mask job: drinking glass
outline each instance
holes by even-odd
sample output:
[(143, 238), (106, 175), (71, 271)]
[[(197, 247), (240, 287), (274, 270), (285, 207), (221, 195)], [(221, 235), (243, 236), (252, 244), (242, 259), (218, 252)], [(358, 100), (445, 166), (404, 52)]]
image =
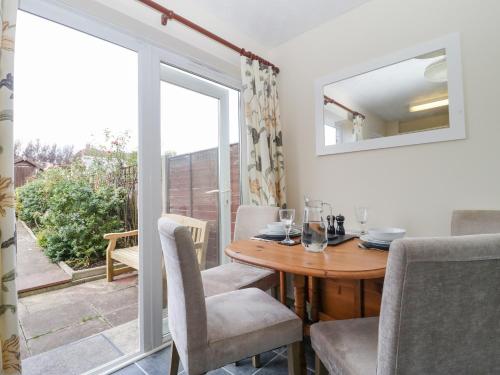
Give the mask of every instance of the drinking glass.
[(295, 242), (294, 241), (290, 239), (290, 231), (293, 221), (295, 217), (295, 209), (280, 209), (279, 212), (280, 221), (285, 225), (286, 233), (286, 237), (282, 242), (282, 243), (287, 244), (292, 244)]
[(366, 225), (368, 217), (368, 208), (363, 206), (356, 206), (355, 209), (355, 213), (357, 221), (360, 223), (361, 231), (361, 235), (367, 234), (366, 229)]

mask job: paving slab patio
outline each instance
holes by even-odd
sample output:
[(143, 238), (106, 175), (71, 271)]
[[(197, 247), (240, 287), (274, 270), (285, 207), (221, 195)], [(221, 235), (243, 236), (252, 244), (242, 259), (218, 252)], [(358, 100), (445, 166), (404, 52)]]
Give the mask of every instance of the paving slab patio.
[[(125, 323), (136, 320), (138, 315), (138, 304), (137, 275), (124, 275), (109, 283), (103, 279), (78, 285), (25, 297), (19, 298), (19, 319), (22, 335), (22, 358), (25, 359), (52, 349), (63, 347), (89, 336), (120, 326)], [(122, 331), (130, 338), (134, 335), (129, 331)]]
[(118, 349), (102, 334), (98, 334), (49, 351), (32, 357), (22, 361), (23, 375), (37, 375), (41, 374), (46, 375), (78, 375), (97, 367), (122, 356), (124, 354)]
[(17, 226), (17, 270), (16, 282), (19, 294), (20, 293), (71, 282), (71, 276), (62, 270), (58, 265), (53, 263), (45, 256), (41, 247), (37, 245), (36, 241), (23, 222), (18, 221)]

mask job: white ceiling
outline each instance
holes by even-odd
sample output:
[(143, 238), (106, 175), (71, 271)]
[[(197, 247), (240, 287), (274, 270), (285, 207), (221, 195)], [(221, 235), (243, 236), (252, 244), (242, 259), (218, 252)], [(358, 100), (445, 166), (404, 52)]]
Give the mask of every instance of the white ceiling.
[(342, 14), (355, 7), (370, 0), (195, 0), (197, 6), (230, 25), (242, 33), (252, 38), (265, 47), (274, 47), (318, 26), (323, 23)]
[[(324, 90), (325, 94), (356, 111), (370, 113), (376, 115), (384, 121), (408, 120), (430, 114), (431, 111), (416, 112), (410, 113), (408, 106), (439, 98), (447, 97), (447, 82), (437, 83), (427, 81), (424, 76), (425, 68), (430, 64), (442, 58), (442, 57), (421, 59), (411, 59), (341, 81), (326, 86)], [(442, 108), (433, 112), (442, 111), (447, 108)]]

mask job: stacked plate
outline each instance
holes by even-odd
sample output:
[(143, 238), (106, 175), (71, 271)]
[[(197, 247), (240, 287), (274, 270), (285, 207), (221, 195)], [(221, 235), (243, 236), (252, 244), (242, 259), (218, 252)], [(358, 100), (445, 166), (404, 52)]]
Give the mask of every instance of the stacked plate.
[[(283, 223), (279, 222), (274, 222), (276, 223), (271, 223), (267, 225), (264, 229), (260, 230), (259, 233), (267, 238), (267, 239), (282, 240), (286, 237), (286, 229)], [(290, 231), (290, 237), (296, 237), (301, 235), (301, 230), (292, 227)]]
[(368, 230), (368, 234), (360, 236), (360, 238), (362, 245), (368, 248), (375, 248), (379, 249), (388, 250), (392, 241), (396, 239), (404, 237), (406, 230), (399, 228), (376, 228)]

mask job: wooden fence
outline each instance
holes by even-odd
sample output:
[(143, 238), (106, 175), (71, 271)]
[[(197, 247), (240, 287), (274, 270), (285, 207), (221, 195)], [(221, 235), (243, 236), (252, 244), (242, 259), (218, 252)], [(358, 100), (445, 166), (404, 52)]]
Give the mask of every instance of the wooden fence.
[[(164, 182), (164, 211), (181, 215), (192, 217), (209, 222), (209, 240), (207, 250), (207, 268), (219, 265), (219, 239), (218, 220), (219, 216), (218, 175), (218, 148), (213, 148), (188, 154), (178, 155), (166, 158), (164, 172), (165, 177)], [(230, 150), (231, 202), (231, 235), (233, 234), (236, 211), (240, 203), (239, 144), (231, 144)]]

